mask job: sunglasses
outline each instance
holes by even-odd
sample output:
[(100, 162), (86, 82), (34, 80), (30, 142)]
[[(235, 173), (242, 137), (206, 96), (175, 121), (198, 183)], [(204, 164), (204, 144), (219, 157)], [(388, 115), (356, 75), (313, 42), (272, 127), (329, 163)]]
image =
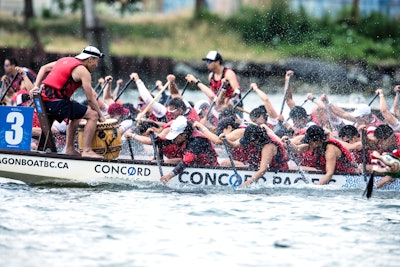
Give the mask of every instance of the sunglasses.
[(146, 104), (144, 103), (138, 103), (137, 106), (137, 108), (140, 108)]
[(10, 66), (10, 64), (4, 64), (4, 66), (5, 68)]
[(207, 64), (209, 64), (215, 61), (208, 59), (206, 60)]

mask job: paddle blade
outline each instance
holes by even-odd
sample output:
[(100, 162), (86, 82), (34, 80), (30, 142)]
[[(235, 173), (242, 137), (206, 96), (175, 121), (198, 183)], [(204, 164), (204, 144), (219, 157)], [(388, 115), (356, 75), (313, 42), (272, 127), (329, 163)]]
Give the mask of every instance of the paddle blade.
[(368, 199), (371, 198), (374, 184), (374, 172), (372, 172), (370, 176), (370, 178), (368, 182), (365, 190), (363, 195), (365, 195)]

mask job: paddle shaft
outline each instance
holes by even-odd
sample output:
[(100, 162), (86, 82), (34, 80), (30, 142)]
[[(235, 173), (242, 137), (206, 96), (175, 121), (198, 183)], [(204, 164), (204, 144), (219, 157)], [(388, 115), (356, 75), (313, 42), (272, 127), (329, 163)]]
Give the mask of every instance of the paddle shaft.
[(211, 104), (206, 114), (206, 115), (207, 120), (210, 116), (211, 111), (215, 104), (221, 92), (225, 85), (223, 84), (225, 83), (222, 83), (219, 89), (218, 90), (218, 91)]
[(106, 86), (110, 83), (111, 79), (107, 79), (101, 89), (97, 96), (96, 100), (100, 99), (99, 98), (102, 94)]
[(310, 183), (310, 182), (307, 178), (303, 169), (302, 169), (300, 164), (295, 156), (289, 140), (288, 139), (286, 143), (287, 145), (287, 149), (289, 153), (290, 158), (294, 161), (302, 178), (306, 183)]
[(170, 82), (171, 81), (167, 81), (163, 87), (153, 99), (145, 108), (141, 113), (142, 114), (146, 114), (149, 110), (151, 107), (157, 100), (166, 89), (169, 86)]
[(101, 84), (99, 81), (95, 87), (94, 86), (94, 90), (97, 94), (97, 91)]
[(331, 131), (334, 131), (335, 129), (332, 119), (328, 104), (326, 101), (323, 101), (323, 103), (324, 103), (327, 114), (329, 124), (330, 124)]
[(17, 72), (10, 84), (9, 84), (7, 88), (3, 94), (0, 100), (0, 103), (3, 102), (4, 99), (8, 92), (12, 86), (12, 85), (15, 81), (17, 78), (19, 74), (18, 72)]
[(229, 159), (232, 167), (233, 169), (238, 182), (240, 182), (237, 184), (241, 184), (242, 180), (237, 171), (237, 169), (235, 165), (234, 161), (229, 148), (227, 142), (228, 141), (224, 138), (222, 138), (223, 144), (224, 146)]
[(284, 95), (280, 111), (280, 115), (282, 115), (284, 107), (286, 100), (286, 99), (288, 92), (290, 81), (290, 77), (289, 75), (287, 82), (285, 82)]
[(127, 88), (133, 80), (131, 78), (118, 93), (118, 94), (114, 100), (115, 102), (120, 98), (123, 93)]
[(182, 97), (185, 92), (188, 86), (189, 82), (188, 80), (185, 84), (185, 85), (182, 91), (181, 95)]
[(131, 158), (131, 160), (134, 160), (134, 155), (132, 146), (132, 142), (131, 138), (127, 138), (128, 145)]
[(378, 96), (380, 94), (376, 94), (369, 103), (368, 106), (372, 106), (371, 105), (375, 100)]
[(244, 95), (244, 96), (240, 98), (238, 102), (233, 106), (234, 110), (241, 102), (242, 104), (242, 102), (247, 95), (252, 91), (252, 88), (250, 88)]
[(161, 165), (160, 157), (155, 141), (155, 136), (153, 132), (150, 132), (150, 136), (153, 147), (154, 152), (157, 163), (159, 170), (160, 176), (163, 176), (163, 171)]
[(363, 170), (364, 180), (367, 181), (367, 172), (366, 165), (367, 161), (366, 148), (366, 134), (365, 130), (362, 130), (361, 133), (362, 152), (362, 158)]

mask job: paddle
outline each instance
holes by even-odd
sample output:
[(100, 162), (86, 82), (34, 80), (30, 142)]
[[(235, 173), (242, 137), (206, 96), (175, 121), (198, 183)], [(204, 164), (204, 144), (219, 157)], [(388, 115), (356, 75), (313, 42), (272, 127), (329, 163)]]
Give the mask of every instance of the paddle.
[(301, 166), (296, 157), (294, 154), (293, 150), (291, 146), (290, 140), (288, 140), (286, 141), (287, 147), (287, 149), (289, 153), (289, 157), (294, 161), (303, 180), (306, 184), (309, 184), (310, 182), (307, 178), (304, 171), (301, 167)]
[(127, 142), (128, 142), (128, 146), (131, 158), (131, 160), (134, 160), (134, 155), (133, 151), (131, 138), (126, 138)]
[(120, 98), (123, 93), (127, 88), (133, 80), (131, 79), (129, 79), (129, 80), (124, 86), (118, 93), (118, 94), (114, 100), (115, 102)]
[(170, 82), (171, 81), (167, 81), (163, 87), (157, 94), (149, 104), (147, 104), (147, 105), (143, 111), (138, 114), (136, 121), (139, 123), (140, 123), (140, 118), (142, 117), (142, 113), (144, 115), (148, 112), (151, 107), (157, 100), (166, 89), (169, 86)]
[(9, 85), (3, 94), (0, 100), (0, 103), (2, 103), (5, 97), (12, 86), (12, 85), (15, 81), (17, 78), (19, 74), (18, 71)]
[(367, 181), (367, 172), (366, 165), (367, 161), (366, 154), (366, 133), (364, 128), (361, 132), (361, 136), (362, 150), (362, 156), (363, 172), (364, 180)]
[(222, 141), (227, 154), (236, 177), (236, 181), (235, 182), (232, 186), (237, 186), (241, 184), (242, 183), (242, 179), (239, 174), (238, 175), (237, 169), (234, 163), (234, 161), (227, 143), (227, 140), (224, 138), (222, 138)]
[(154, 152), (157, 163), (159, 170), (159, 171), (161, 178), (163, 175), (164, 177), (163, 172), (161, 165), (160, 157), (155, 141), (155, 137), (154, 132), (150, 132), (150, 136), (153, 147)]
[(333, 123), (331, 115), (328, 104), (326, 100), (323, 101), (327, 114), (326, 112), (328, 119), (328, 120), (331, 130), (332, 131), (336, 130), (334, 126), (334, 123)]
[(368, 182), (365, 190), (363, 194), (364, 197), (365, 195), (368, 199), (371, 198), (373, 190), (374, 182), (374, 172), (372, 172), (370, 176), (370, 178)]
[(188, 86), (189, 82), (188, 80), (185, 84), (185, 85), (182, 91), (181, 95), (182, 97), (185, 92)]
[(215, 104), (223, 88), (224, 89), (226, 84), (222, 83), (219, 89), (218, 90), (218, 91), (211, 104), (206, 114), (206, 118), (209, 119), (211, 111)]
[[(276, 125), (275, 125), (273, 130), (276, 135), (280, 137), (281, 137), (287, 134), (287, 132), (288, 132), (286, 128), (281, 120), (280, 119)], [(290, 82), (290, 77), (291, 77), (290, 75), (285, 83), (284, 94), (284, 95), (280, 111), (280, 115), (282, 115), (284, 107), (288, 93), (289, 86)]]
[(371, 105), (374, 101), (379, 95), (380, 94), (376, 94), (371, 100), (368, 105), (368, 106), (372, 106)]
[(99, 81), (95, 87), (94, 86), (94, 90), (97, 94), (97, 91), (101, 84)]
[(242, 103), (242, 102), (247, 95), (252, 91), (252, 88), (251, 88), (242, 96), (244, 97), (241, 97), (237, 103), (232, 107), (235, 109), (236, 109), (239, 104)]
[(99, 98), (102, 94), (105, 88), (110, 82), (112, 79), (110, 78), (106, 80), (100, 91), (97, 96), (96, 100), (100, 99)]
[(156, 86), (152, 88), (154, 89), (151, 89), (150, 93), (154, 93), (152, 92), (155, 91), (158, 87), (158, 85), (154, 85)]

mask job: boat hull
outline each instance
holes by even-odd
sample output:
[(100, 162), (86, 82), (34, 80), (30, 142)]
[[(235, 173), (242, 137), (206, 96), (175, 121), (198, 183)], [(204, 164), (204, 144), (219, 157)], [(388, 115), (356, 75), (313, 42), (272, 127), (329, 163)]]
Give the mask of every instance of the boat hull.
[[(31, 185), (48, 184), (66, 184), (81, 183), (88, 184), (111, 183), (160, 182), (160, 171), (156, 163), (142, 160), (128, 160), (124, 159), (114, 160), (83, 158), (57, 154), (0, 150), (0, 177), (21, 181)], [(193, 186), (238, 186), (253, 175), (254, 171), (238, 168), (239, 179), (232, 168), (219, 167), (215, 168), (199, 167), (191, 167), (185, 169), (181, 175), (176, 176), (166, 184), (170, 186), (180, 186), (184, 185)], [(282, 172), (267, 172), (256, 183), (263, 186), (288, 186), (312, 184), (318, 182), (322, 174), (318, 172), (310, 172), (306, 173), (307, 180), (303, 179), (300, 173), (296, 171), (286, 171)], [(329, 183), (329, 188), (365, 188), (368, 177), (351, 174), (335, 174)], [(396, 179), (393, 183), (382, 189), (400, 191), (400, 179)], [(164, 174), (171, 172), (174, 166), (170, 165), (163, 165), (162, 170)], [(377, 181), (382, 177), (375, 177)]]

